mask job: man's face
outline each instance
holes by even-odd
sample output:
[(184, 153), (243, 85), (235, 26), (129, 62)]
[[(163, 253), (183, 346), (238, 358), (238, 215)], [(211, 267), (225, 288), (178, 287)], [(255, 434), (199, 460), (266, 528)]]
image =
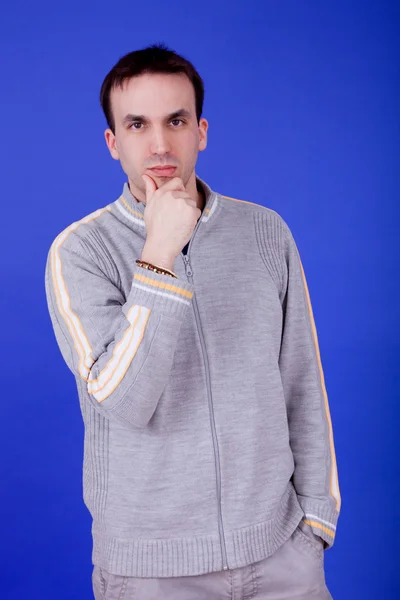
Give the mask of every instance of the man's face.
[[(173, 177), (181, 177), (185, 186), (193, 174), (199, 151), (205, 150), (207, 142), (207, 132), (208, 124), (205, 118), (196, 123), (195, 97), (193, 85), (184, 74), (144, 74), (126, 81), (122, 87), (111, 90), (111, 107), (115, 124), (115, 135), (109, 128), (105, 132), (105, 138), (112, 157), (120, 161), (122, 168), (128, 177), (131, 192), (141, 201), (145, 200), (145, 185), (141, 176), (146, 173), (154, 179), (158, 187)], [(172, 165), (176, 168), (172, 175), (156, 175), (148, 169), (161, 165)]]

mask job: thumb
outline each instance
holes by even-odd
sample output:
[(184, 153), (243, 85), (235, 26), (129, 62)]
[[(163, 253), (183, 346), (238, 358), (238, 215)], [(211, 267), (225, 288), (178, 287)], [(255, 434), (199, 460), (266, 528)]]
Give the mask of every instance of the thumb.
[(145, 184), (146, 192), (146, 202), (152, 197), (157, 188), (155, 181), (149, 176), (145, 174), (146, 175), (142, 175), (142, 178)]

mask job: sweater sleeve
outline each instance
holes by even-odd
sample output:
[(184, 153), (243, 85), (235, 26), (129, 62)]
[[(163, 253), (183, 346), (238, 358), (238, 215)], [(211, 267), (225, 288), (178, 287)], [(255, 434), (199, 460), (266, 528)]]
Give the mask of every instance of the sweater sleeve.
[(65, 241), (61, 233), (52, 244), (47, 257), (45, 272), (45, 285), (48, 308), (58, 346), (70, 370), (85, 383), (89, 399), (98, 411), (111, 420), (116, 420), (129, 428), (145, 428), (155, 411), (170, 374), (181, 325), (192, 299), (194, 286), (189, 282), (148, 271), (134, 264), (131, 288), (126, 298), (116, 284), (86, 249), (71, 236)]
[(312, 527), (313, 531), (323, 539), (325, 548), (333, 545), (341, 502), (331, 419), (314, 318), (307, 284), (302, 264), (295, 241), (286, 223), (284, 229), (284, 261), (283, 325), (279, 363), (287, 409), (290, 443), (294, 458), (295, 467), (293, 481), (304, 516), (304, 521)]

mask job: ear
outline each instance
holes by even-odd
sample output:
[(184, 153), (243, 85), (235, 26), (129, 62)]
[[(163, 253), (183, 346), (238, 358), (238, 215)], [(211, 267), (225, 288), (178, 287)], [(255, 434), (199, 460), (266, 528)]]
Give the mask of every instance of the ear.
[(207, 144), (207, 138), (208, 122), (205, 118), (201, 118), (199, 124), (199, 151), (203, 151), (206, 148)]
[(119, 160), (119, 155), (118, 150), (116, 144), (116, 139), (114, 134), (109, 128), (105, 130), (104, 134), (106, 143), (108, 148), (111, 155), (115, 160)]

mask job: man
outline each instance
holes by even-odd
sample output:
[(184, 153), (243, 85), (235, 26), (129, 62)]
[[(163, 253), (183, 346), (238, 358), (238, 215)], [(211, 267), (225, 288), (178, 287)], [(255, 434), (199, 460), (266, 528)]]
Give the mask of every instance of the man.
[(127, 178), (120, 198), (62, 230), (51, 245), (46, 266), (46, 288), (49, 310), (59, 347), (76, 380), (85, 428), (83, 483), (85, 503), (93, 518), (93, 588), (96, 599), (150, 599), (331, 598), (324, 577), (324, 550), (333, 545), (340, 506), (340, 499), (332, 427), (311, 304), (297, 247), (287, 224), (276, 212), (257, 203), (230, 198), (217, 193), (194, 173), (198, 152), (206, 149), (208, 122), (201, 116), (205, 89), (198, 73), (187, 60), (160, 44), (123, 56), (106, 77), (101, 88), (101, 102), (108, 125), (104, 135), (112, 158), (119, 160)]

